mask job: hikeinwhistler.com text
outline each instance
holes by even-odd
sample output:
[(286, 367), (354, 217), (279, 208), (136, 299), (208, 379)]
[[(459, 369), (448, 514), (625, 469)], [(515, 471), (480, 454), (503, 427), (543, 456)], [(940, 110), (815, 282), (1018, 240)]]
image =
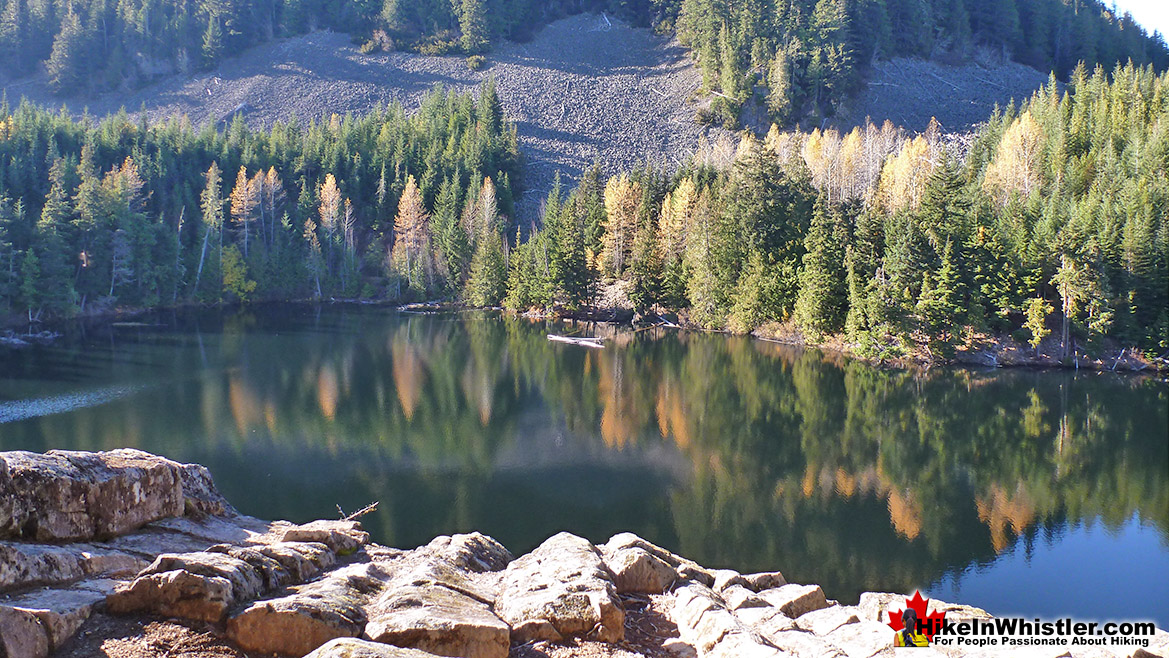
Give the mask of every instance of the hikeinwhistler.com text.
[(1154, 622), (1099, 622), (1077, 621), (1070, 619), (1047, 620), (1004, 617), (989, 619), (950, 619), (919, 622), (927, 632), (934, 631), (933, 644), (940, 646), (975, 647), (1072, 646), (1118, 646), (1147, 648), (1156, 631)]

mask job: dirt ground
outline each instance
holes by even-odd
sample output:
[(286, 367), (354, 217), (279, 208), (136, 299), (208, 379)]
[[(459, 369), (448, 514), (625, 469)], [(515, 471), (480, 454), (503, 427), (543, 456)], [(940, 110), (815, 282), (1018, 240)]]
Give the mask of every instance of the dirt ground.
[[(138, 617), (114, 617), (96, 613), (83, 626), (77, 635), (54, 654), (52, 658), (267, 658), (238, 650), (228, 641), (221, 630), (213, 625)], [(509, 658), (669, 658), (673, 655), (661, 647), (664, 641), (678, 636), (677, 628), (668, 618), (670, 599), (663, 595), (626, 595), (621, 598), (626, 611), (626, 639), (617, 645), (594, 642), (574, 641), (564, 644), (539, 642), (513, 646)]]

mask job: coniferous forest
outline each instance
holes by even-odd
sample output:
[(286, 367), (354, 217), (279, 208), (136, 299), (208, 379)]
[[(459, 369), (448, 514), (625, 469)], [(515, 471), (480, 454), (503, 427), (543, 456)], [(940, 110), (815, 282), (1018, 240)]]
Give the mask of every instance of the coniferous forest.
[(594, 304), (600, 285), (624, 285), (636, 310), (680, 310), (699, 326), (748, 332), (782, 323), (815, 340), (842, 335), (863, 355), (898, 356), (917, 343), (943, 359), (975, 332), (1010, 333), (1035, 345), (1053, 331), (1063, 349), (1109, 337), (1154, 352), (1169, 347), (1169, 222), (1169, 75), (1129, 64), (1112, 70), (1075, 68), (1066, 87), (1053, 81), (1023, 104), (996, 112), (968, 145), (931, 130), (913, 137), (887, 123), (850, 131), (783, 132), (774, 127), (762, 141), (747, 135), (731, 155), (707, 145), (673, 175), (647, 168), (606, 178), (594, 167), (570, 190), (558, 184), (544, 203), (541, 226), (521, 227), (510, 221), (517, 159), (515, 129), (503, 116), (491, 82), (475, 98), (435, 90), (411, 118), (400, 107), (253, 132), (238, 119), (224, 130), (194, 127), (180, 119), (152, 126), (119, 115), (96, 123), (24, 106), (0, 111), (0, 303), (9, 314), (54, 315), (113, 307), (244, 300), (367, 297), (399, 301), (455, 297), (477, 306), (505, 305), (516, 310), (579, 309)]
[[(21, 105), (0, 107), (0, 313), (39, 319), (123, 307), (311, 298), (448, 299), (519, 310), (591, 307), (604, 286), (622, 286), (636, 310), (680, 310), (696, 326), (740, 332), (794, 330), (814, 341), (843, 336), (861, 354), (896, 357), (917, 345), (944, 359), (976, 333), (1007, 334), (1036, 346), (1053, 331), (1062, 351), (1106, 338), (1158, 353), (1169, 347), (1169, 110), (1166, 42), (1094, 0), (972, 1), (644, 0), (637, 2), (503, 0), (344, 2), (318, 0), (109, 2), (5, 1), (0, 16), (0, 69), (17, 76), (43, 66), (51, 86), (72, 93), (130, 86), (159, 73), (213, 67), (223, 55), (271, 38), (323, 27), (351, 32), (364, 48), (479, 54), (500, 38), (522, 39), (541, 24), (569, 13), (598, 9), (671, 34), (691, 48), (712, 101), (700, 118), (734, 127), (745, 105), (755, 103), (775, 122), (764, 139), (748, 134), (732, 152), (704, 143), (676, 173), (646, 168), (609, 177), (594, 166), (572, 188), (558, 183), (543, 204), (539, 225), (514, 222), (513, 199), (522, 191), (516, 135), (489, 81), (477, 97), (435, 89), (412, 117), (395, 105), (361, 116), (334, 116), (252, 129), (238, 116), (228, 125), (195, 126), (180, 116), (155, 125), (122, 114), (98, 120)], [(905, 55), (962, 59), (979, 47), (1052, 72), (1050, 83), (1025, 102), (999, 110), (968, 140), (931, 129), (913, 136), (886, 122), (847, 132), (783, 130), (794, 121), (829, 116), (875, 58)]]
[(213, 68), (225, 56), (264, 41), (323, 28), (351, 33), (364, 51), (404, 49), (429, 54), (463, 53), (473, 57), (488, 51), (493, 41), (526, 38), (543, 24), (572, 13), (606, 11), (638, 25), (676, 36), (694, 53), (713, 103), (702, 119), (736, 127), (743, 108), (754, 103), (777, 123), (831, 116), (837, 104), (856, 87), (870, 61), (899, 56), (963, 60), (980, 46), (1064, 79), (1081, 60), (1089, 69), (1131, 61), (1138, 66), (1153, 64), (1159, 71), (1169, 67), (1169, 51), (1160, 35), (1149, 35), (1130, 18), (1098, 0), (564, 0), (75, 0), (0, 0), (0, 70), (13, 77), (27, 74), (44, 65), (52, 88), (69, 95), (139, 85), (159, 75)]

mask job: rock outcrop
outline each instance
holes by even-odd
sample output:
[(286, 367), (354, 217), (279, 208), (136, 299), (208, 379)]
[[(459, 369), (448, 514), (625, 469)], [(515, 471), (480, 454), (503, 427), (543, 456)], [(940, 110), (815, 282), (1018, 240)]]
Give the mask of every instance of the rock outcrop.
[[(600, 546), (568, 533), (557, 534), (518, 560), (496, 540), (478, 533), (443, 536), (410, 551), (377, 546), (356, 521), (265, 522), (238, 515), (216, 491), (205, 468), (179, 464), (134, 450), (105, 453), (0, 453), (0, 550), (0, 658), (47, 658), (87, 625), (93, 611), (183, 619), (209, 625), (249, 654), (323, 658), (506, 658), (510, 655), (573, 655), (546, 643), (623, 643), (621, 648), (582, 650), (582, 655), (628, 655), (627, 627), (636, 635), (649, 601), (657, 606), (656, 624), (671, 625), (649, 652), (665, 651), (678, 658), (870, 658), (892, 654), (889, 611), (904, 606), (903, 595), (866, 592), (855, 606), (837, 604), (818, 585), (789, 583), (779, 571), (750, 574), (708, 569), (631, 534), (622, 532)], [(1169, 658), (1169, 633), (1160, 630), (1147, 647), (1097, 647), (1063, 654), (1071, 658)], [(930, 608), (957, 620), (990, 616), (978, 608), (933, 601)], [(995, 656), (994, 651), (969, 654), (957, 648), (915, 649), (918, 656)], [(112, 506), (98, 512), (94, 500)]]
[(585, 637), (604, 642), (618, 642), (623, 638), (625, 616), (611, 573), (602, 560), (600, 551), (586, 540), (568, 533), (560, 533), (550, 538), (530, 553), (516, 560), (507, 567), (495, 605), (497, 614), (510, 625), (513, 640), (524, 642), (535, 640), (558, 641), (573, 637)]

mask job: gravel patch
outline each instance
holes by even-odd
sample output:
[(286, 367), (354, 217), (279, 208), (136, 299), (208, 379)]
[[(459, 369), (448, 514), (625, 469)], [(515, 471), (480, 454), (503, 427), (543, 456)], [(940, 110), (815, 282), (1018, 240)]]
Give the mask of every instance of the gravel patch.
[[(687, 159), (707, 129), (694, 121), (696, 107), (691, 101), (702, 79), (681, 44), (605, 15), (582, 14), (547, 25), (529, 43), (501, 43), (491, 52), (482, 71), (469, 71), (463, 57), (432, 57), (404, 53), (360, 54), (347, 35), (324, 31), (263, 44), (223, 62), (215, 71), (192, 76), (172, 76), (134, 92), (104, 94), (95, 98), (64, 99), (76, 111), (87, 105), (90, 115), (103, 116), (125, 107), (135, 114), (143, 107), (152, 120), (186, 113), (195, 123), (229, 118), (239, 110), (252, 126), (266, 126), (279, 119), (359, 112), (396, 100), (410, 110), (417, 108), (422, 96), (437, 83), (460, 90), (476, 89), (489, 76), (495, 76), (504, 111), (517, 125), (524, 166), (524, 193), (518, 211), (522, 219), (534, 217), (558, 170), (571, 181), (595, 161), (609, 174), (648, 163), (671, 170)], [(62, 99), (49, 94), (41, 77), (4, 86), (10, 99), (25, 96), (44, 105), (61, 105)]]
[(928, 127), (931, 117), (936, 117), (946, 132), (963, 134), (988, 119), (996, 103), (1005, 108), (1012, 99), (1018, 104), (1047, 82), (1047, 75), (1017, 62), (997, 62), (991, 57), (981, 56), (966, 64), (948, 65), (932, 61), (904, 58), (877, 62), (870, 71), (863, 89), (842, 108), (833, 123), (838, 129), (848, 130), (855, 126), (863, 126), (867, 116), (880, 125), (886, 118), (911, 131), (922, 132)]

